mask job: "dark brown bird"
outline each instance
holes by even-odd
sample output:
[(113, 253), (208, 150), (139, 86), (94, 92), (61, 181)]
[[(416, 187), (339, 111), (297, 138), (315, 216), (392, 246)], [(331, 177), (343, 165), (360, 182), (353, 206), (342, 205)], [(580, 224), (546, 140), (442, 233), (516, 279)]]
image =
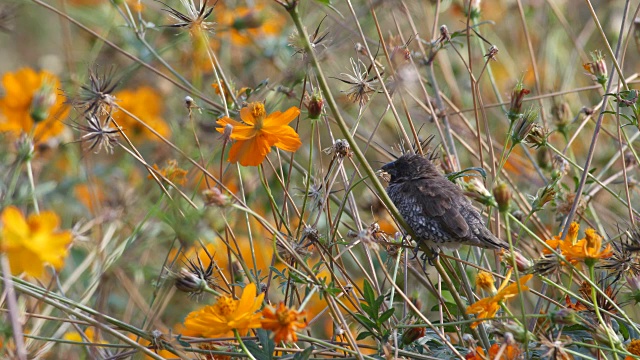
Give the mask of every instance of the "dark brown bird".
[(423, 242), (431, 248), (457, 248), (461, 245), (471, 245), (490, 249), (509, 248), (508, 244), (494, 236), (485, 226), (483, 219), (459, 187), (440, 174), (430, 160), (420, 155), (414, 154), (407, 154), (383, 166), (382, 170), (390, 175), (390, 181), (386, 191), (404, 219), (415, 233), (418, 243)]

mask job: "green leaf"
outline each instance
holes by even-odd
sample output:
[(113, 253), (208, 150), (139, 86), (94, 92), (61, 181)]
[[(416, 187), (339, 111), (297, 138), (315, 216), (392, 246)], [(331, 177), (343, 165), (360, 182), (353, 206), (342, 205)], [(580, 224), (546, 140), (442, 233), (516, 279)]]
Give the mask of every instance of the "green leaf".
[(262, 345), (264, 354), (269, 356), (268, 359), (273, 359), (273, 356), (275, 348), (275, 342), (269, 336), (267, 331), (263, 329), (257, 329), (257, 335), (259, 340)]
[(359, 333), (356, 339), (357, 341), (365, 339), (369, 337), (373, 337), (374, 335), (370, 332), (366, 331)]
[(308, 360), (310, 357), (314, 349), (315, 349), (314, 346), (309, 346), (311, 347), (307, 348), (302, 352), (296, 354), (293, 358), (293, 360)]
[(271, 360), (271, 356), (266, 354), (263, 350), (256, 342), (252, 341), (246, 341), (244, 342), (246, 347), (253, 356), (258, 360)]
[(354, 314), (354, 317), (364, 326), (369, 330), (372, 331), (376, 329), (377, 329), (377, 324), (367, 317), (363, 315), (359, 314)]
[(379, 317), (378, 322), (380, 324), (384, 323), (386, 321), (394, 314), (395, 310), (396, 309), (392, 307), (386, 311)]
[(375, 301), (375, 295), (373, 290), (371, 286), (367, 280), (365, 280), (364, 283), (363, 293), (365, 302), (372, 305)]

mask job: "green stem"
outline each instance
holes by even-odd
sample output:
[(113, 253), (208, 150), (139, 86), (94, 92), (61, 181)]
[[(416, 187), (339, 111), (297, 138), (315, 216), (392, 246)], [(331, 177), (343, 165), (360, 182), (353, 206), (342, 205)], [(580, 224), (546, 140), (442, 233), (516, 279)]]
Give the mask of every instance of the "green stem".
[(247, 355), (251, 360), (256, 360), (255, 358), (250, 352), (242, 340), (237, 330), (235, 329), (233, 330), (236, 338), (239, 344), (242, 349)]

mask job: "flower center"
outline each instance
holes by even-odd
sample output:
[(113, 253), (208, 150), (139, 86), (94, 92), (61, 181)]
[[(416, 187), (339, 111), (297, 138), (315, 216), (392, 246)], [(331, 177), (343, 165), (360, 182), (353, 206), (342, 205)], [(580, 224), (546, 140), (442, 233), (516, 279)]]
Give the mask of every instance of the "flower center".
[(221, 296), (218, 300), (215, 306), (218, 313), (219, 313), (223, 316), (228, 316), (234, 313), (237, 308), (237, 301), (236, 301), (230, 297), (225, 296)]

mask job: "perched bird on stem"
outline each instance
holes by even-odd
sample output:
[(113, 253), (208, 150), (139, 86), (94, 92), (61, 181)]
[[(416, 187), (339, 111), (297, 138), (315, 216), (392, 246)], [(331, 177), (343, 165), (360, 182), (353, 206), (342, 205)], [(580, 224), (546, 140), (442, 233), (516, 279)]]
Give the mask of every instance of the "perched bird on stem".
[(440, 174), (436, 168), (428, 158), (417, 154), (406, 154), (382, 167), (383, 171), (389, 174), (390, 178), (386, 191), (404, 219), (414, 232), (418, 245), (426, 245), (432, 249), (449, 248), (456, 249), (461, 245), (469, 245), (492, 249), (509, 249), (509, 244), (498, 238), (487, 229), (481, 216), (459, 187)]

